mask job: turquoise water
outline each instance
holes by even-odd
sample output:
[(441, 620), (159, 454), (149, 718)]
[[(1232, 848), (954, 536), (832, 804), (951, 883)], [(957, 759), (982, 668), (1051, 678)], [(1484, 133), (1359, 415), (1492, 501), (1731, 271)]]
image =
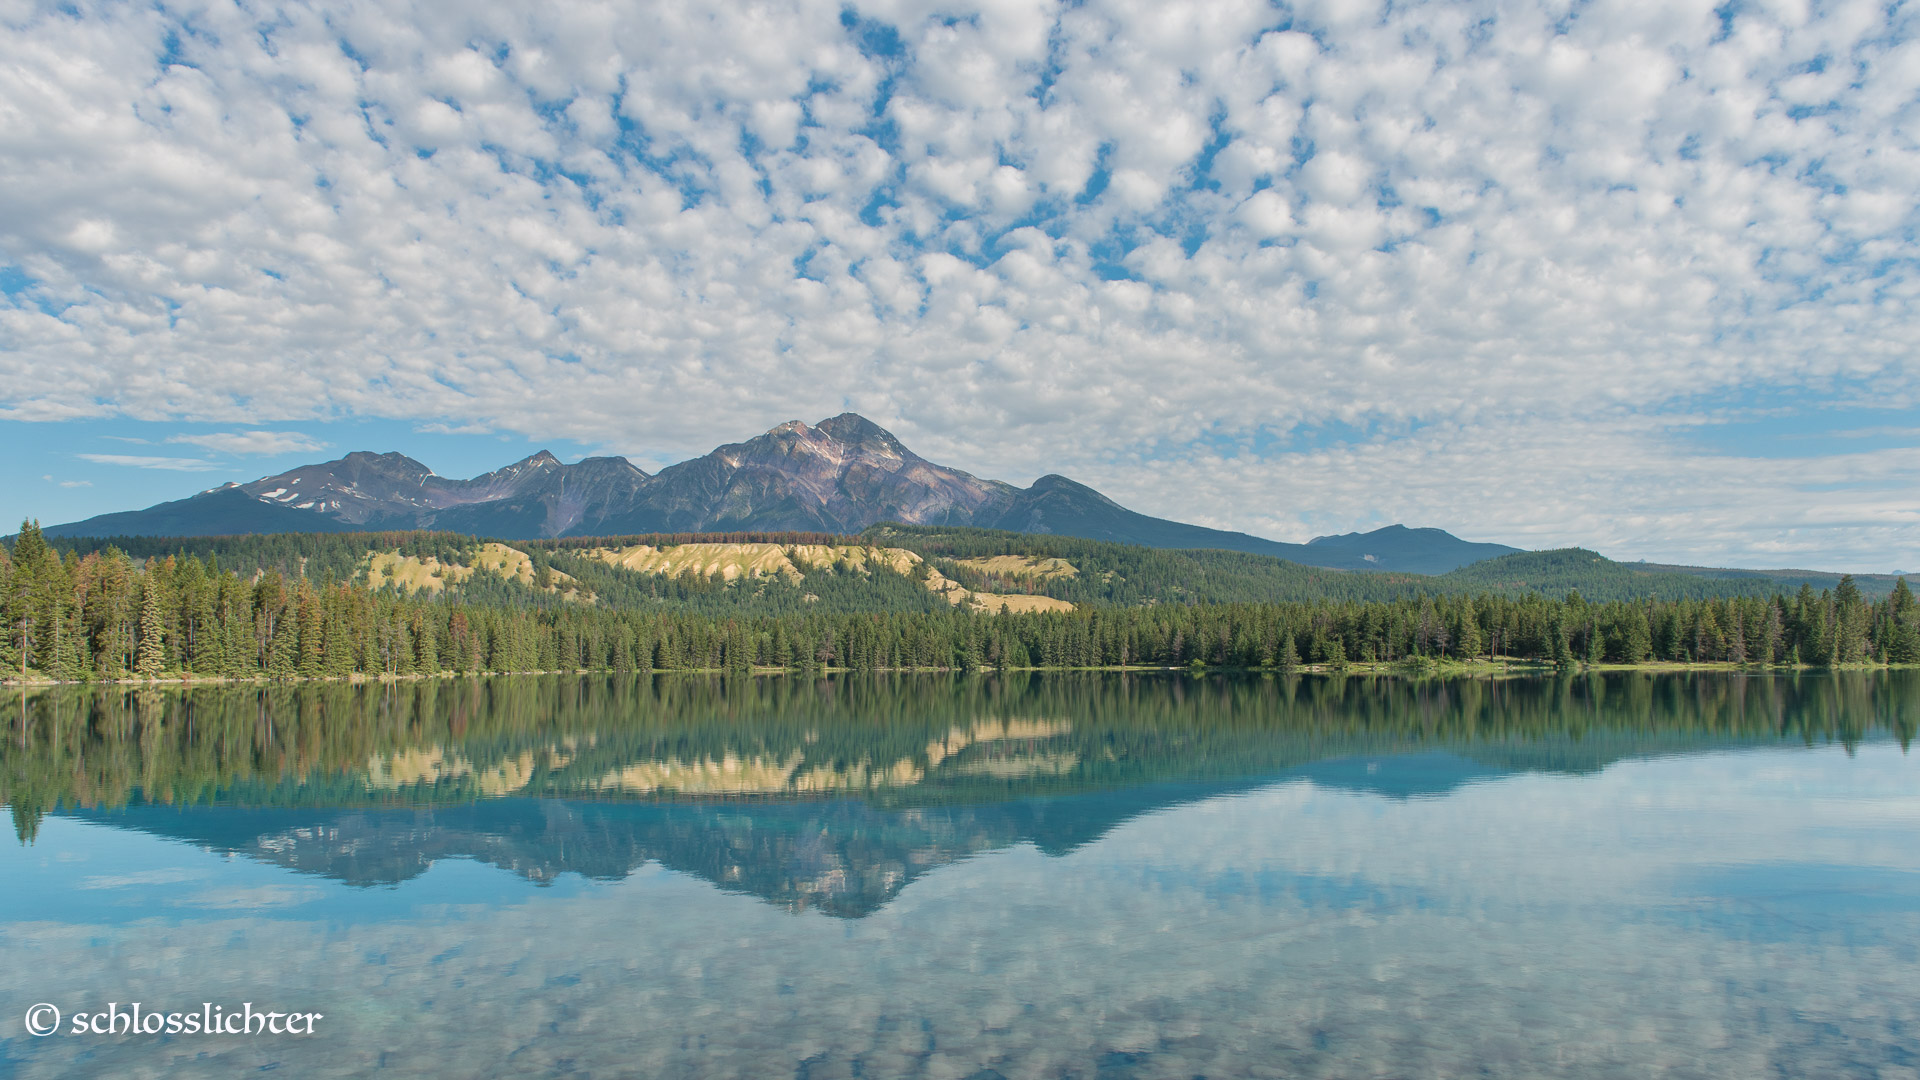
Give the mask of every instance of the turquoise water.
[[(179, 693), (59, 692), (29, 698), (0, 752), (17, 838), (0, 844), (0, 1073), (22, 1077), (299, 1075), (657, 1077), (1920, 1076), (1920, 774), (1908, 752), (1920, 683), (1905, 672), (1792, 678), (1640, 675), (1496, 682), (1087, 676), (946, 680), (533, 680)], [(28, 1035), (23, 1018), (36, 1002), (87, 1012), (138, 1001), (148, 1010), (198, 1010), (205, 1003), (324, 1014), (312, 1036)]]

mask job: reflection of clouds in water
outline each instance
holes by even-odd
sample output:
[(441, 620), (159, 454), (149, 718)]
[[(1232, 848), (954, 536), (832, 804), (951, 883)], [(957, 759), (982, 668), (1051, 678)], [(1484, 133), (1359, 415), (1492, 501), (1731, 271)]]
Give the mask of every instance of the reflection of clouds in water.
[(177, 906), (221, 910), (240, 910), (295, 906), (312, 902), (325, 895), (320, 887), (308, 885), (266, 885), (242, 889), (227, 888), (199, 892), (173, 901)]
[(143, 886), (173, 884), (200, 879), (206, 876), (204, 871), (187, 868), (171, 868), (110, 875), (94, 875), (75, 883), (74, 888), (85, 890), (119, 889)]
[(1008, 1077), (1092, 1073), (1102, 1059), (1147, 1077), (1440, 1075), (1709, 1076), (1866, 1074), (1911, 1055), (1920, 1014), (1912, 941), (1920, 939), (1915, 904), (1856, 914), (1889, 934), (1811, 932), (1737, 939), (1668, 916), (1713, 900), (1670, 887), (1684, 868), (1825, 860), (1909, 871), (1920, 866), (1911, 818), (1852, 818), (1862, 799), (1912, 791), (1915, 765), (1884, 743), (1849, 760), (1837, 751), (1737, 754), (1626, 763), (1589, 778), (1533, 776), (1471, 787), (1444, 799), (1397, 801), (1291, 784), (1150, 814), (1061, 859), (1024, 846), (934, 871), (865, 920), (791, 914), (651, 866), (588, 896), (462, 914), (462, 920), (336, 926), (227, 918), (175, 925), (9, 927), (0, 999), (83, 1001), (106, 985), (123, 994), (266, 994), (329, 1013), (330, 1039), (172, 1048), (137, 1042), (15, 1044), (22, 1077), (66, 1076), (84, 1048), (95, 1071), (214, 1076), (277, 1062), (301, 1076), (359, 1075), (381, 1064), (397, 1075), (569, 1074), (750, 1077), (791, 1074), (806, 1061), (815, 1075), (965, 1075), (989, 1067)]

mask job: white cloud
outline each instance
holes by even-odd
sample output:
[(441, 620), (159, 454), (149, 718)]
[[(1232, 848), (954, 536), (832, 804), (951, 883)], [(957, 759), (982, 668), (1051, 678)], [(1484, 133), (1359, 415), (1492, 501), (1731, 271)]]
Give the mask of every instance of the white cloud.
[[(1115, 497), (1243, 528), (1301, 534), (1329, 518), (1423, 512), (1422, 524), (1484, 518), (1478, 536), (1594, 543), (1594, 522), (1486, 496), (1517, 476), (1561, 475), (1614, 521), (1655, 520), (1674, 548), (1759, 557), (1806, 540), (1798, 508), (1844, 508), (1821, 490), (1760, 497), (1734, 527), (1681, 512), (1721, 497), (1722, 461), (1672, 434), (1706, 403), (1783, 400), (1905, 415), (1920, 397), (1911, 351), (1920, 281), (1920, 114), (1911, 62), (1918, 13), (1899, 8), (1742, 8), (1723, 21), (1705, 6), (1578, 9), (1555, 4), (1299, 5), (1289, 12), (1254, 3), (865, 5), (849, 31), (839, 2), (630, 11), (562, 2), (409, 8), (378, 2), (327, 14), (293, 3), (197, 8), (188, 33), (163, 10), (96, 3), (0, 15), (0, 260), (33, 283), (0, 301), (0, 416), (50, 421), (95, 415), (227, 424), (369, 415), (578, 440), (665, 461), (774, 424), (857, 407), (931, 455), (986, 474), (1098, 476)], [(1366, 462), (1419, 459), (1410, 431), (1453, 430), (1498, 456), (1457, 456), (1452, 479), (1419, 500), (1364, 473), (1316, 473), (1290, 433), (1333, 425), (1352, 431)], [(1806, 553), (1920, 558), (1920, 526), (1822, 529)], [(1565, 475), (1565, 453), (1649, 461), (1680, 510), (1662, 517), (1645, 482), (1605, 468)], [(1248, 475), (1272, 477), (1271, 511), (1251, 511), (1230, 477), (1210, 474), (1220, 444), (1246, 447)], [(1877, 505), (1891, 512), (1920, 479), (1898, 451), (1806, 461), (1894, 472)], [(1037, 247), (1002, 234), (1037, 224), (1051, 242)], [(1162, 506), (1161, 471), (1190, 484)]]
[(76, 456), (91, 463), (167, 471), (194, 472), (212, 471), (223, 467), (218, 462), (196, 459), (156, 456), (146, 456), (81, 453)]
[(303, 433), (286, 431), (251, 430), (247, 431), (173, 435), (165, 440), (169, 443), (194, 445), (213, 452), (232, 455), (273, 455), (315, 452), (325, 449), (328, 444)]

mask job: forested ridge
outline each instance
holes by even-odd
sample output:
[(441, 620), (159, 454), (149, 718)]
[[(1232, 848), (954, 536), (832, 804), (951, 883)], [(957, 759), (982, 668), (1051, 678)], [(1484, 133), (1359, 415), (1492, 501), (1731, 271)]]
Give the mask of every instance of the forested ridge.
[[(763, 581), (748, 589), (722, 581), (678, 580), (626, 572), (586, 556), (590, 550), (645, 544), (667, 549), (686, 544), (869, 545), (910, 550), (968, 589), (998, 593), (1039, 593), (1076, 604), (1243, 603), (1332, 600), (1381, 601), (1431, 594), (1561, 595), (1576, 589), (1589, 601), (1766, 597), (1810, 584), (1818, 591), (1837, 587), (1840, 574), (1800, 571), (1717, 570), (1619, 563), (1582, 548), (1526, 552), (1496, 557), (1437, 576), (1400, 572), (1353, 572), (1296, 564), (1276, 557), (1231, 551), (1163, 549), (1061, 536), (954, 527), (881, 524), (857, 536), (796, 532), (684, 533), (510, 541), (511, 547), (585, 582), (602, 601), (618, 607), (651, 603), (696, 610), (796, 610), (810, 591), (827, 607), (866, 610), (932, 610), (938, 607), (913, 588), (892, 588), (900, 583), (868, 578), (856, 588), (821, 577), (798, 590)], [(353, 580), (372, 551), (459, 562), (470, 558), (484, 541), (466, 533), (418, 532), (298, 533), (213, 537), (60, 538), (52, 545), (82, 555), (114, 549), (136, 558), (191, 554), (246, 575), (269, 568), (321, 582)], [(1007, 555), (1065, 559), (1079, 570), (1074, 576), (1044, 578), (985, 574), (957, 561)], [(1887, 597), (1896, 583), (1893, 575), (1861, 575), (1855, 585), (1871, 600)]]
[[(651, 603), (562, 603), (549, 593), (488, 575), (438, 596), (369, 590), (350, 572), (368, 542), (335, 536), (246, 538), (248, 552), (132, 556), (113, 547), (57, 551), (28, 523), (0, 561), (0, 613), (7, 630), (0, 661), (14, 678), (62, 680), (172, 677), (285, 678), (581, 670), (1001, 668), (1147, 666), (1268, 668), (1503, 657), (1568, 665), (1657, 661), (1827, 665), (1920, 662), (1920, 614), (1904, 579), (1885, 600), (1869, 601), (1849, 579), (1818, 594), (1805, 585), (1794, 595), (1591, 601), (1574, 592), (1564, 596), (1408, 592), (1392, 598), (1222, 603), (1091, 604), (1069, 613), (1003, 614), (948, 608), (902, 573), (809, 575), (812, 603), (779, 579), (751, 586), (791, 592), (793, 605), (767, 611), (723, 604), (729, 585), (699, 577), (655, 578)], [(417, 533), (378, 538), (389, 549), (458, 557), (469, 538)], [(895, 591), (918, 608), (862, 610), (874, 589)], [(819, 602), (837, 580), (846, 591), (845, 604)], [(544, 559), (569, 551), (565, 543), (536, 548)]]

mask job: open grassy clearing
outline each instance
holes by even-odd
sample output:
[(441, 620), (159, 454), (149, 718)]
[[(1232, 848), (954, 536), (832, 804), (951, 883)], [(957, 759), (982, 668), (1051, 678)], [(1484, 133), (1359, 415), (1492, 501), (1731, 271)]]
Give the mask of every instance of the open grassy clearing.
[(1000, 555), (996, 556), (956, 559), (957, 564), (984, 575), (1041, 581), (1057, 578), (1069, 578), (1078, 576), (1078, 569), (1065, 559), (1035, 555)]
[[(395, 552), (376, 552), (369, 555), (365, 573), (366, 586), (374, 591), (389, 585), (406, 594), (423, 591), (435, 596), (449, 586), (466, 583), (477, 572), (486, 572), (530, 588), (536, 587), (537, 574), (530, 556), (525, 552), (502, 543), (481, 544), (470, 565), (441, 560), (434, 556), (417, 557)], [(585, 601), (592, 599), (576, 591), (564, 591), (575, 579), (556, 569), (550, 569), (551, 581), (545, 591), (559, 593)]]

